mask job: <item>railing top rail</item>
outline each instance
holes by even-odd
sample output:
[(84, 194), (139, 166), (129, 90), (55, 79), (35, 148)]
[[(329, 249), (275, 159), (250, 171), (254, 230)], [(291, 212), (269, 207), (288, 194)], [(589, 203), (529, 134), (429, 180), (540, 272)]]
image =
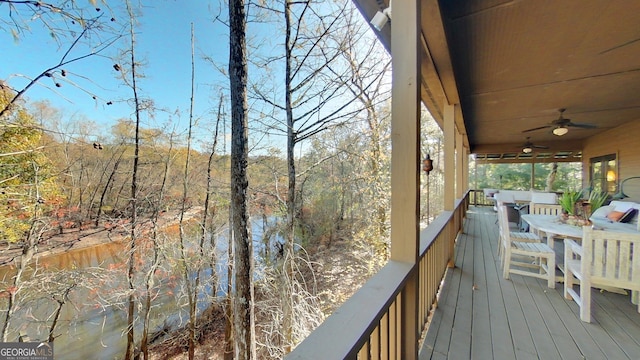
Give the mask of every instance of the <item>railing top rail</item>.
[[(368, 339), (370, 334), (377, 325), (397, 296), (402, 290), (410, 274), (415, 269), (416, 264), (394, 261), (390, 261), (369, 280), (350, 298), (315, 330), (292, 352), (284, 358), (291, 360), (296, 359), (313, 360), (356, 358), (358, 352)], [(462, 198), (456, 201), (455, 210), (443, 212), (426, 228), (420, 232), (420, 256), (422, 257), (431, 245), (454, 219), (455, 214), (464, 205), (469, 192)]]
[(424, 256), (424, 254), (432, 244), (437, 238), (439, 234), (443, 232), (446, 228), (447, 223), (451, 222), (455, 211), (442, 211), (429, 225), (420, 232), (420, 257)]
[(424, 229), (420, 233), (420, 240), (419, 255), (421, 259), (426, 252), (442, 232), (446, 229), (446, 225), (451, 221), (455, 213), (460, 207), (464, 205), (464, 199), (469, 196), (470, 190), (468, 190), (462, 199), (456, 199), (455, 206), (455, 210), (451, 211), (443, 211)]
[(402, 288), (414, 265), (407, 263), (395, 261), (390, 261), (361, 288), (338, 309), (330, 316), (306, 339), (291, 353), (285, 358), (289, 360), (296, 359), (312, 360), (316, 359), (320, 360), (329, 359), (343, 359), (355, 356), (367, 339), (368, 335), (377, 324)]

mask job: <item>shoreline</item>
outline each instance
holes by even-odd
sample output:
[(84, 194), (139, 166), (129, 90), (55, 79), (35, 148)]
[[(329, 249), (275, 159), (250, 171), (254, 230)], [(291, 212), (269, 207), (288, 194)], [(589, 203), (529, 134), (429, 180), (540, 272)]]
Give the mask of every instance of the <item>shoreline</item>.
[[(83, 249), (108, 243), (125, 241), (126, 237), (122, 235), (123, 231), (118, 231), (114, 228), (109, 229), (103, 226), (86, 229), (71, 229), (66, 231), (61, 234), (57, 234), (41, 240), (36, 246), (36, 250), (31, 261), (61, 254), (66, 252)], [(9, 248), (1, 252), (0, 257), (0, 266), (11, 266), (16, 265), (20, 262), (23, 248), (14, 244), (14, 246), (9, 245)]]
[[(114, 242), (124, 242), (129, 238), (130, 232), (130, 225), (127, 218), (114, 222), (106, 222), (102, 223), (98, 226), (86, 224), (86, 223), (77, 228), (65, 229), (58, 233), (43, 237), (37, 245), (35, 253), (30, 261), (46, 257), (58, 255), (62, 253), (82, 249)], [(19, 263), (24, 248), (18, 244), (6, 244), (4, 250), (0, 250), (0, 266), (13, 266)], [(174, 211), (170, 213), (165, 212), (158, 219), (158, 228), (163, 229), (176, 224), (179, 222), (179, 211)], [(202, 207), (193, 207), (185, 212), (184, 221), (188, 221), (201, 212)], [(145, 219), (140, 222), (139, 228), (143, 231), (149, 230), (152, 223), (150, 219)]]

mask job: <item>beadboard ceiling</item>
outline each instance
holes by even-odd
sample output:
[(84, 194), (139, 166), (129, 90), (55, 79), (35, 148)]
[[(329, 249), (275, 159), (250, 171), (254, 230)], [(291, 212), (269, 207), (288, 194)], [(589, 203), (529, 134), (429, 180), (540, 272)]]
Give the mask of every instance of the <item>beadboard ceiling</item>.
[[(458, 128), (466, 135), (466, 145), (480, 158), (494, 157), (531, 158), (561, 155), (569, 159), (579, 155), (584, 139), (627, 122), (640, 120), (640, 1), (551, 0), (521, 1), (490, 0), (458, 1), (423, 0), (421, 4), (423, 101), (438, 123), (442, 123), (442, 103), (460, 104)], [(569, 128), (569, 132), (561, 137), (553, 135), (550, 128), (524, 133), (528, 129), (544, 126), (557, 119), (561, 108), (566, 108), (564, 116), (573, 122), (597, 125), (596, 129)], [(388, 5), (388, 0), (353, 0), (368, 19)], [(520, 153), (527, 136), (534, 144), (548, 146), (549, 150), (535, 149), (529, 156)], [(390, 31), (393, 27), (394, 18), (381, 32), (376, 32), (386, 48), (390, 49)]]

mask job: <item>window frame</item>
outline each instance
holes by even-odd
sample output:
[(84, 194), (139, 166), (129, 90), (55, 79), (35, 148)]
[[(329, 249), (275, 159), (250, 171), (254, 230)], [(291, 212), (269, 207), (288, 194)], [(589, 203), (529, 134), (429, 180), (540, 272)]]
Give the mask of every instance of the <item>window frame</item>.
[(598, 190), (607, 192), (609, 194), (615, 194), (617, 191), (618, 185), (618, 169), (619, 167), (616, 153), (612, 153), (596, 157), (589, 158), (589, 182), (591, 190)]

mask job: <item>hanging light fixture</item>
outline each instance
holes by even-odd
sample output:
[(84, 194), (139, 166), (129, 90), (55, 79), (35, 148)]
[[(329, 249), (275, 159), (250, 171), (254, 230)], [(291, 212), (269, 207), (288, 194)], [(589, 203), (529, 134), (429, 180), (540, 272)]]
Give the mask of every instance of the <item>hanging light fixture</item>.
[(389, 5), (390, 6), (381, 11), (377, 11), (377, 12), (374, 16), (370, 22), (372, 26), (378, 30), (379, 31), (381, 31), (384, 26), (386, 25), (389, 20), (391, 20), (392, 14), (391, 15), (392, 9), (392, 0), (390, 0)]
[(430, 156), (428, 153), (425, 158), (422, 162), (422, 170), (426, 172), (427, 176), (433, 169), (433, 162), (430, 158)]
[(568, 133), (568, 128), (564, 126), (559, 126), (555, 128), (554, 128), (552, 132), (554, 135), (558, 136), (562, 136)]
[(528, 154), (532, 152), (533, 150), (531, 146), (526, 146), (522, 149), (523, 153), (524, 153)]

